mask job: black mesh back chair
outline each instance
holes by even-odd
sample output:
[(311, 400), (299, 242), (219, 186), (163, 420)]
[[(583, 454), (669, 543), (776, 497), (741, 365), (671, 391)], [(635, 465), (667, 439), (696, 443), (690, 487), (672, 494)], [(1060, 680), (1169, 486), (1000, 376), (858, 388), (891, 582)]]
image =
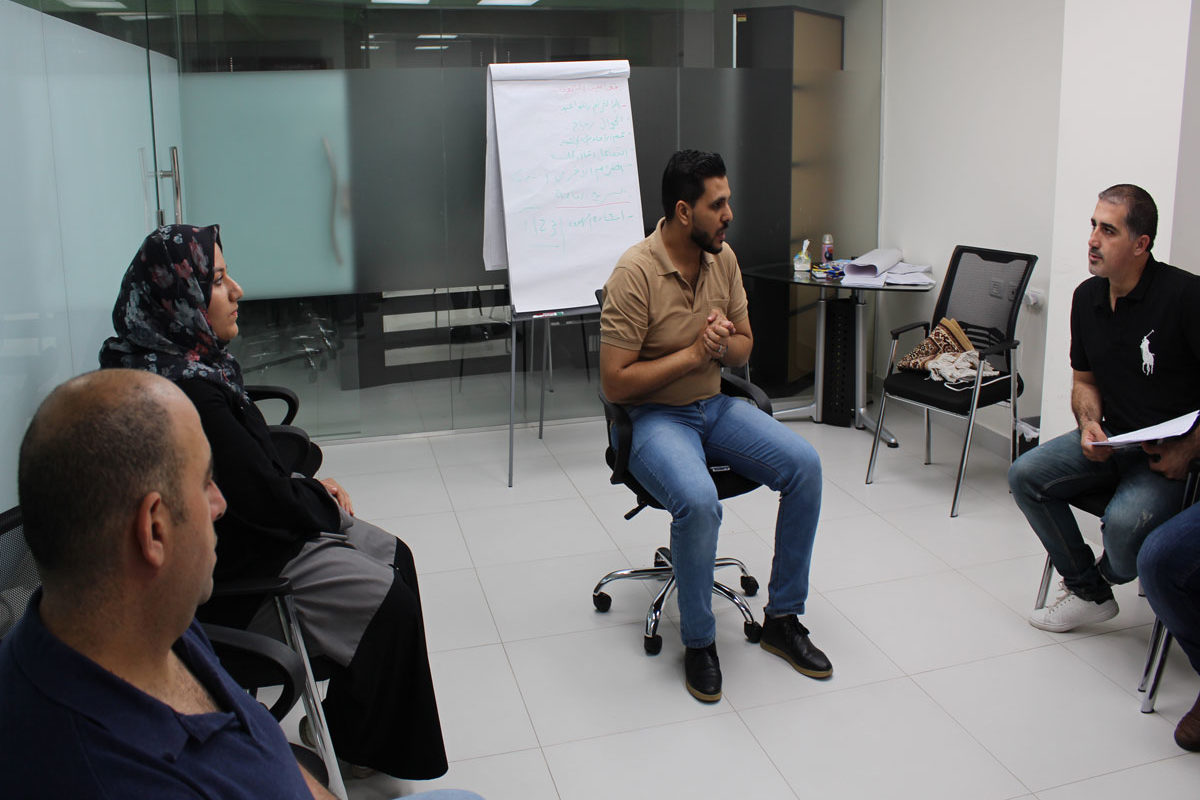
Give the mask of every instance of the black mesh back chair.
[(40, 578), (24, 537), (20, 506), (2, 512), (0, 516), (0, 638), (4, 637), (22, 616), (30, 598), (40, 584)]
[(924, 410), (925, 464), (931, 463), (929, 411), (933, 410), (966, 419), (967, 425), (950, 514), (957, 517), (960, 494), (972, 439), (976, 409), (1003, 402), (1010, 404), (1010, 461), (1017, 442), (1017, 398), (1023, 388), (1017, 369), (1016, 323), (1022, 300), (1037, 257), (1033, 255), (959, 245), (954, 250), (932, 318), (934, 327), (944, 316), (956, 320), (979, 352), (979, 356), (1000, 372), (998, 376), (983, 379), (981, 370), (974, 381), (951, 385), (930, 379), (927, 373), (895, 370), (899, 335), (921, 327), (928, 336), (931, 322), (917, 322), (891, 330), (892, 340), (888, 371), (884, 385), (866, 479), (871, 484), (888, 400), (893, 398), (919, 406)]
[[(603, 590), (612, 581), (626, 579), (663, 581), (664, 585), (650, 604), (645, 621), (644, 648), (649, 655), (660, 653), (662, 640), (657, 631), (665, 602), (676, 586), (669, 547), (658, 547), (655, 553), (652, 567), (615, 570), (604, 576), (594, 587), (592, 598), (595, 609), (601, 613), (609, 610), (613, 598)], [(628, 460), (633, 428), (632, 422), (624, 407), (610, 402), (602, 394), (609, 445), (604, 455), (612, 471), (610, 483), (626, 485), (636, 495), (637, 505), (623, 516), (629, 520), (648, 506), (663, 510), (663, 505), (641, 485), (628, 470)], [(744, 494), (762, 485), (732, 471), (729, 466), (709, 461), (708, 468), (721, 499)], [(767, 413), (771, 413), (770, 401), (762, 390), (745, 380), (731, 375), (723, 375), (722, 392), (731, 396), (745, 398)], [(713, 593), (733, 603), (742, 613), (746, 638), (752, 642), (759, 642), (762, 630), (745, 600), (725, 584), (714, 580)], [(741, 571), (740, 585), (746, 596), (754, 596), (760, 585), (739, 559), (719, 556), (715, 562), (715, 568), (736, 567)]]
[[(1156, 615), (1152, 628), (1142, 676), (1137, 690), (1145, 694), (1140, 710), (1144, 713), (1152, 713), (1166, 660), (1173, 637)], [(1112, 492), (1094, 492), (1070, 499), (1070, 505), (1095, 516), (1102, 517), (1112, 496)], [(1200, 459), (1195, 459), (1190, 463), (1183, 496), (1181, 510), (1186, 509), (1200, 500)], [(1043, 608), (1046, 604), (1055, 571), (1051, 559), (1047, 555), (1035, 602), (1035, 610)]]

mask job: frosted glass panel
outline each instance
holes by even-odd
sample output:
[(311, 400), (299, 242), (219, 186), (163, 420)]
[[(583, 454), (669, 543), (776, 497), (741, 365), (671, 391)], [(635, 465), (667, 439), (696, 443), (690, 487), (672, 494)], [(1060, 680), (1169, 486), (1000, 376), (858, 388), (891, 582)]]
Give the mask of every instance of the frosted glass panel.
[(0, 293), (0, 509), (16, 505), (16, 463), (20, 440), (31, 414), (46, 392), (71, 373), (62, 256), (60, 249), (50, 119), (42, 39), (43, 15), (8, 0), (0, 0), (0, 106), (6, 110), (0, 131), (0, 187), (0, 242), (4, 242), (0, 261), (6, 289)]
[[(155, 197), (152, 183), (144, 178), (143, 168), (153, 168), (146, 49), (49, 17), (45, 18), (45, 49), (56, 179), (60, 198), (61, 234), (71, 328), (72, 370), (77, 373), (97, 368), (99, 343), (112, 332), (111, 313), (121, 278), (138, 246), (152, 225)], [(175, 73), (174, 60), (155, 55), (155, 60)]]
[(252, 299), (338, 294), (351, 292), (354, 284), (352, 237), (348, 209), (348, 169), (345, 73), (339, 71), (188, 74), (181, 77), (186, 206), (190, 222), (222, 224), (222, 237), (232, 273)]
[[(0, 509), (16, 503), (16, 464), (20, 439), (33, 412), (48, 391), (72, 375), (95, 368), (100, 341), (111, 332), (111, 310), (123, 272), (153, 218), (154, 186), (144, 175), (152, 163), (146, 49), (7, 1), (0, 0), (0, 105), (6, 112), (0, 130), (0, 237), (5, 290), (0, 293)], [(178, 76), (175, 60), (151, 53), (152, 68), (162, 72), (166, 86)], [(162, 110), (178, 119), (177, 90), (174, 107)], [(140, 152), (144, 148), (147, 166), (144, 170)]]

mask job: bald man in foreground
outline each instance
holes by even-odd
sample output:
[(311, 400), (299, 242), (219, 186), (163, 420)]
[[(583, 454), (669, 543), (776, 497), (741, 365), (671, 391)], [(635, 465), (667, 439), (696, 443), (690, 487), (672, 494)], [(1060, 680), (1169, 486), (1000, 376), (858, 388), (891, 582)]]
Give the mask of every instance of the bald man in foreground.
[[(212, 523), (224, 513), (225, 501), (213, 478), (210, 451), (194, 406), (174, 384), (149, 372), (113, 369), (81, 375), (59, 387), (41, 404), (21, 444), (18, 482), (26, 539), (44, 583), (0, 648), (0, 770), (6, 798), (276, 798), (325, 800), (334, 796), (299, 767), (277, 722), (223, 671), (194, 614), (211, 593), (216, 539)], [(471, 793), (434, 792), (443, 799), (477, 797)]]

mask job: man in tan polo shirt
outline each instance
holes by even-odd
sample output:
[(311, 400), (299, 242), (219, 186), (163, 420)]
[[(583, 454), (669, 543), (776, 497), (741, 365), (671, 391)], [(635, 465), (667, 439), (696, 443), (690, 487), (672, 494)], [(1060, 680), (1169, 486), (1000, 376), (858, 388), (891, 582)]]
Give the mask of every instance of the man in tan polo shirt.
[(754, 341), (737, 258), (724, 240), (732, 215), (726, 168), (720, 155), (689, 150), (673, 154), (663, 175), (662, 194), (664, 215), (651, 235), (625, 252), (607, 282), (601, 321), (600, 363), (603, 392), (610, 401), (627, 405), (634, 425), (629, 465), (632, 475), (672, 513), (671, 546), (685, 656), (685, 680), (688, 691), (700, 701), (715, 702), (721, 698), (721, 677), (710, 596), (722, 508), (706, 467), (706, 455), (716, 455), (736, 471), (781, 493), (762, 647), (788, 661), (799, 672), (818, 679), (833, 674), (827, 656), (813, 644), (797, 616), (804, 613), (813, 543), (820, 509), (822, 482), (819, 455), (801, 436), (752, 405), (720, 394), (720, 367), (747, 364)]

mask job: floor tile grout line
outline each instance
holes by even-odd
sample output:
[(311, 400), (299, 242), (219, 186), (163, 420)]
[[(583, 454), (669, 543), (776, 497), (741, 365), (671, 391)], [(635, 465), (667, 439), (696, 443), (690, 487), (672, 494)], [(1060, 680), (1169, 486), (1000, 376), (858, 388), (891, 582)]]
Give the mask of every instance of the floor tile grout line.
[[(912, 676), (908, 676), (914, 687), (926, 697), (956, 726), (998, 765), (1006, 772), (1021, 786), (1025, 788), (1027, 794), (1034, 794), (1035, 790), (1015, 772), (1012, 768), (966, 727), (964, 723), (930, 693)], [(1018, 794), (1013, 797), (1022, 797)]]

